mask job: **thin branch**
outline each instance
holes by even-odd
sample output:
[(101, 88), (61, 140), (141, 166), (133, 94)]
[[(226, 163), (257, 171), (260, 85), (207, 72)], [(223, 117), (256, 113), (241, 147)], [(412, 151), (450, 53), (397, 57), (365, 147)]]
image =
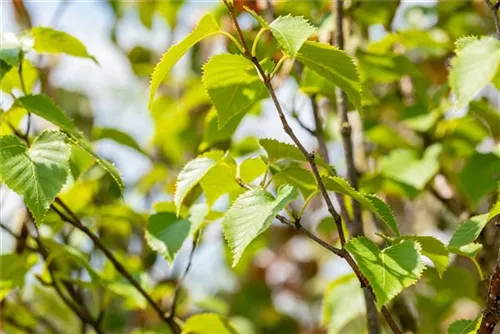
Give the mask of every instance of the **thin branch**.
[[(342, 247), (338, 255), (346, 260), (353, 270), (361, 283), (363, 287), (370, 287), (368, 280), (364, 276), (361, 272), (358, 265), (347, 251), (343, 248), (346, 242), (346, 239), (342, 227), (341, 217), (336, 211), (333, 205), (320, 175), (315, 161), (315, 157), (314, 153), (309, 153), (305, 148), (289, 125), (281, 106), (278, 100), (270, 79), (266, 74), (256, 57), (252, 56), (241, 30), (235, 14), (234, 8), (227, 0), (223, 0), (230, 13), (231, 18), (245, 49), (245, 54), (253, 63), (260, 75), (267, 89), (276, 108), (284, 130), (305, 157), (309, 163), (316, 180), (319, 188), (327, 205), (328, 210), (332, 216), (337, 227)], [(386, 318), (389, 325), (394, 333), (400, 334), (401, 332), (386, 307), (382, 307), (382, 313)], [(373, 299), (375, 297), (373, 291), (369, 288)], [(295, 223), (294, 226), (300, 226), (300, 224)], [(319, 240), (312, 239), (317, 242)]]
[[(486, 302), (480, 327), (477, 334), (492, 334), (496, 326), (500, 321), (500, 250), (499, 248), (496, 264), (491, 278)], [(500, 41), (500, 25), (498, 15), (498, 10), (500, 6), (500, 0), (498, 0), (494, 5), (489, 2), (489, 0), (485, 0), (492, 12), (496, 28), (497, 37)]]
[(495, 26), (496, 30), (496, 35), (499, 40), (500, 40), (500, 23), (498, 15), (498, 11), (500, 7), (500, 0), (497, 0), (495, 4), (493, 4), (489, 1), (491, 0), (484, 0), (489, 8), (491, 10)]
[[(336, 93), (337, 111), (340, 115), (341, 121), (341, 130), (348, 181), (354, 189), (358, 190), (358, 173), (354, 161), (354, 152), (352, 138), (352, 127), (348, 118), (348, 112), (347, 97), (344, 91), (336, 87)], [(380, 326), (377, 309), (369, 291), (365, 288), (363, 292), (366, 306), (367, 327), (370, 334), (380, 334)], [(336, 45), (339, 49), (344, 49), (344, 31), (343, 27), (344, 19), (344, 0), (335, 0), (335, 23), (336, 29), (335, 33)], [(352, 233), (353, 237), (364, 235), (364, 229), (361, 212), (360, 204), (356, 201), (352, 201), (353, 216)]]
[(178, 279), (174, 293), (174, 296), (172, 302), (170, 314), (167, 318), (174, 319), (181, 287), (184, 282), (191, 267), (195, 251), (197, 247), (199, 240), (199, 236), (195, 235), (193, 238), (191, 251), (190, 252), (187, 265), (183, 273), (179, 279)]
[(128, 271), (116, 258), (113, 254), (90, 229), (85, 226), (78, 217), (60, 198), (56, 198), (55, 202), (64, 209), (64, 210), (69, 216), (61, 212), (58, 208), (53, 205), (51, 207), (61, 218), (87, 235), (93, 242), (96, 247), (102, 251), (118, 272), (130, 282), (148, 302), (156, 312), (161, 319), (169, 326), (174, 333), (180, 333), (180, 328), (175, 319), (169, 318), (162, 309), (134, 278)]
[(313, 114), (314, 119), (315, 123), (315, 129), (314, 134), (317, 139), (319, 148), (319, 154), (328, 164), (329, 160), (328, 151), (326, 144), (323, 127), (319, 113), (319, 107), (316, 99), (316, 95), (314, 94), (310, 96), (310, 97)]
[(495, 268), (491, 277), (486, 305), (483, 311), (483, 315), (481, 324), (477, 334), (492, 334), (496, 326), (500, 321), (500, 249), (499, 251)]

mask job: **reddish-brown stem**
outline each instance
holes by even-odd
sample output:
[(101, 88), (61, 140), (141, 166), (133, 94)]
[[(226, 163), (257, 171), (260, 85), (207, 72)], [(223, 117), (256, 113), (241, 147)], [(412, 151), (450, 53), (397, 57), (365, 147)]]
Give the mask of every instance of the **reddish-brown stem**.
[[(341, 217), (336, 211), (332, 203), (322, 179), (315, 161), (315, 156), (313, 152), (308, 152), (289, 125), (272, 85), (270, 77), (264, 71), (256, 57), (252, 56), (237, 20), (234, 8), (227, 0), (222, 0), (228, 9), (232, 20), (244, 48), (245, 54), (253, 63), (262, 79), (275, 106), (284, 130), (308, 161), (321, 193), (326, 203), (329, 212), (332, 216), (336, 224), (342, 249), (333, 248), (314, 236), (311, 238), (312, 234), (300, 228), (299, 222), (289, 224), (294, 225), (303, 233), (319, 244), (333, 252), (335, 254), (345, 259), (354, 271), (363, 287), (367, 286), (373, 298), (375, 297), (367, 279), (362, 273), (359, 267), (352, 257), (344, 248), (346, 240), (342, 227)], [(382, 312), (392, 330), (396, 334), (400, 334), (401, 332), (387, 309), (383, 306)]]

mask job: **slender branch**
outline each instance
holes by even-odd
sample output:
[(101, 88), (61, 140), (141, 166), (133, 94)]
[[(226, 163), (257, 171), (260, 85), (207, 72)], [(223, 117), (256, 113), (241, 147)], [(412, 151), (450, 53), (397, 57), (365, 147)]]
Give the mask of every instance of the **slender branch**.
[(43, 257), (47, 264), (47, 268), (52, 282), (51, 285), (54, 289), (63, 302), (67, 305), (80, 320), (84, 324), (90, 324), (98, 334), (103, 333), (99, 325), (90, 315), (87, 311), (80, 307), (78, 303), (72, 302), (78, 299), (74, 294), (74, 290), (65, 285), (66, 289), (73, 299), (73, 301), (66, 296), (59, 285), (55, 273), (54, 275), (55, 265), (51, 261), (47, 261), (49, 257), (49, 253), (48, 252), (42, 243), (38, 229), (34, 222), (33, 223), (37, 234), (35, 240), (37, 243), (40, 255)]
[[(487, 298), (480, 327), (477, 334), (492, 334), (496, 326), (500, 321), (500, 250), (499, 248), (496, 264), (491, 277)], [(485, 0), (492, 12), (496, 28), (497, 37), (500, 41), (500, 25), (498, 15), (498, 10), (500, 6), (500, 0), (498, 0), (494, 5), (489, 2), (489, 0)]]
[(95, 246), (102, 251), (118, 272), (130, 282), (148, 302), (160, 317), (171, 329), (175, 333), (180, 333), (180, 328), (175, 319), (169, 318), (162, 309), (134, 278), (128, 271), (116, 258), (113, 254), (90, 229), (85, 226), (78, 217), (60, 198), (56, 198), (55, 202), (62, 207), (69, 217), (62, 213), (58, 208), (53, 205), (51, 207), (61, 218), (84, 233), (93, 241)]
[(489, 1), (491, 0), (484, 0), (490, 9), (492, 13), (493, 18), (496, 30), (496, 35), (499, 40), (500, 38), (500, 21), (498, 15), (498, 11), (500, 7), (500, 0), (497, 0), (496, 3), (493, 4)]
[[(348, 118), (348, 112), (347, 97), (344, 91), (336, 87), (337, 112), (340, 114), (341, 122), (341, 130), (347, 173), (347, 177), (349, 182), (354, 189), (358, 190), (358, 173), (354, 161), (354, 152), (352, 138), (352, 127)], [(371, 297), (369, 291), (365, 288), (363, 292), (366, 306), (367, 327), (370, 334), (380, 334), (380, 325), (376, 306)], [(339, 49), (344, 49), (344, 31), (343, 27), (344, 11), (344, 0), (335, 0), (335, 22), (336, 29), (335, 33), (336, 45)], [(360, 204), (356, 201), (352, 201), (353, 217), (352, 231), (353, 237), (364, 235), (364, 230)]]
[[(368, 281), (361, 272), (358, 265), (351, 256), (344, 248), (346, 241), (342, 226), (341, 217), (336, 211), (333, 205), (320, 175), (315, 161), (315, 157), (314, 153), (309, 153), (305, 148), (289, 125), (275, 92), (270, 79), (266, 74), (256, 57), (252, 56), (241, 30), (235, 14), (234, 7), (226, 0), (222, 0), (228, 9), (232, 20), (235, 26), (241, 41), (245, 49), (245, 54), (252, 62), (261, 76), (266, 87), (276, 108), (284, 130), (308, 161), (319, 188), (327, 205), (328, 210), (332, 216), (337, 227), (342, 247), (339, 252), (328, 249), (346, 260), (353, 270), (361, 283), (362, 287), (369, 287), (372, 297), (375, 298)], [(382, 307), (382, 312), (393, 332), (397, 334), (401, 333), (395, 322), (386, 307)], [(332, 247), (327, 244), (320, 244), (324, 247), (327, 246)], [(319, 243), (320, 239), (311, 239)], [(310, 238), (314, 235), (305, 234)], [(296, 221), (294, 225), (300, 228)]]
[(500, 249), (499, 251), (495, 268), (491, 277), (486, 305), (483, 311), (483, 315), (481, 324), (477, 334), (492, 334), (496, 326), (500, 321)]
[(188, 262), (184, 271), (180, 278), (178, 279), (174, 293), (174, 296), (172, 302), (170, 314), (168, 317), (172, 320), (175, 316), (176, 308), (177, 308), (178, 298), (180, 293), (181, 287), (186, 278), (189, 271), (191, 267), (195, 251), (197, 247), (199, 240), (199, 236), (195, 235), (192, 242), (192, 247), (189, 255)]
[(319, 109), (315, 94), (310, 96), (311, 103), (313, 115), (315, 123), (315, 131), (314, 133), (317, 139), (319, 148), (319, 153), (323, 158), (326, 162), (329, 162), (328, 150), (326, 144), (323, 127), (319, 113)]

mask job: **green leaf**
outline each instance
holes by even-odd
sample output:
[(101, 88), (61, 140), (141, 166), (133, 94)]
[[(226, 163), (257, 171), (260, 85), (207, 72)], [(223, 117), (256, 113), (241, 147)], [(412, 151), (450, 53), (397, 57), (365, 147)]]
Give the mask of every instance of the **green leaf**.
[(477, 41), (479, 37), (475, 36), (464, 36), (457, 39), (454, 44), (455, 44), (455, 53), (460, 53), (460, 51), (461, 51), (471, 43)]
[(276, 198), (267, 191), (259, 188), (252, 189), (239, 196), (225, 215), (222, 224), (223, 231), (233, 256), (232, 267), (236, 266), (244, 250), (250, 243), (254, 239), (268, 228), (276, 216), (286, 205), (297, 197), (297, 193), (295, 189), (287, 184), (278, 189), (278, 193)]
[(347, 95), (350, 101), (359, 112), (362, 112), (361, 97), (362, 99), (362, 90), (357, 67), (353, 60), (343, 51), (329, 45), (315, 42), (305, 42), (297, 54), (296, 58), (305, 65), (323, 77), (343, 90)]
[(215, 333), (220, 334), (237, 334), (236, 330), (231, 323), (227, 320), (223, 318), (218, 314), (212, 313), (206, 313), (194, 315), (187, 319), (183, 326), (182, 330), (182, 334), (194, 333), (199, 334), (211, 334)]
[(268, 27), (276, 39), (286, 55), (294, 57), (307, 39), (318, 30), (310, 24), (307, 20), (302, 17), (295, 17), (288, 15), (289, 16), (279, 17), (272, 22)]
[(145, 238), (148, 244), (153, 250), (157, 252), (171, 263), (173, 262), (178, 251), (189, 234), (191, 228), (191, 224), (187, 219), (177, 218), (176, 214), (172, 212), (161, 212), (151, 215), (149, 218), (145, 234)]
[(267, 164), (263, 161), (261, 157), (253, 157), (245, 160), (238, 166), (238, 175), (242, 182), (246, 184), (250, 183), (260, 176), (264, 174), (267, 169)]
[(369, 281), (377, 298), (377, 306), (380, 308), (397, 295), (405, 288), (415, 283), (420, 278), (425, 267), (421, 260), (421, 248), (418, 242), (411, 240), (406, 240), (380, 251), (376, 244), (365, 237), (360, 237), (349, 241), (345, 247), (354, 257), (362, 272)]
[(177, 214), (179, 214), (182, 203), (187, 195), (218, 162), (224, 157), (224, 153), (221, 151), (213, 151), (204, 154), (192, 160), (186, 164), (179, 174), (177, 178), (176, 188), (174, 196), (174, 202), (177, 208)]
[(479, 328), (480, 324), (480, 318), (473, 320), (465, 320), (461, 319), (454, 322), (449, 326), (447, 334), (471, 334), (476, 333)]
[[(271, 162), (275, 162), (284, 159), (288, 159), (298, 161), (306, 162), (308, 161), (296, 145), (281, 142), (274, 139), (265, 138), (259, 140), (259, 144), (267, 153), (268, 157)], [(316, 155), (315, 160), (316, 164), (324, 168), (331, 174), (336, 174), (334, 168), (325, 162), (320, 156)]]
[(142, 154), (147, 155), (142, 149), (134, 138), (128, 134), (120, 130), (114, 128), (94, 127), (92, 130), (92, 136), (94, 140), (110, 139), (120, 144), (131, 148)]
[(26, 253), (20, 254), (12, 253), (0, 255), (0, 263), (2, 264), (0, 267), (0, 301), (2, 301), (11, 290), (24, 284), (25, 278), (26, 275), (32, 266), (36, 263), (38, 259), (36, 254), (31, 254), (24, 252)]
[(40, 53), (52, 53), (50, 54), (64, 53), (69, 55), (78, 57), (89, 58), (98, 63), (94, 56), (90, 55), (82, 42), (78, 39), (70, 35), (65, 32), (46, 27), (36, 27), (31, 30), (34, 38), (34, 50)]
[(58, 131), (45, 131), (35, 138), (30, 148), (29, 148), (15, 136), (0, 137), (0, 149), (1, 155), (0, 174), (1, 178), (9, 188), (23, 197), (26, 204), (38, 224), (42, 223), (45, 215), (51, 204), (63, 187), (70, 172), (69, 159), (71, 151), (69, 146), (66, 142), (66, 136)]
[(17, 100), (20, 104), (30, 112), (35, 114), (41, 117), (59, 127), (64, 131), (70, 134), (76, 133), (76, 129), (74, 125), (72, 120), (65, 114), (63, 110), (54, 103), (55, 102), (45, 95), (40, 94), (38, 95), (29, 95), (21, 97)]
[(164, 53), (160, 61), (157, 65), (152, 75), (148, 105), (150, 110), (156, 92), (163, 81), (167, 76), (174, 65), (188, 52), (190, 48), (203, 39), (219, 32), (219, 28), (214, 16), (210, 13), (209, 13), (202, 17), (196, 28), (188, 35), (183, 40), (169, 48), (166, 53)]
[(454, 232), (451, 239), (448, 244), (448, 248), (459, 248), (467, 245), (471, 243), (476, 240), (483, 229), (486, 225), (488, 221), (487, 214), (475, 216), (470, 218), (461, 223)]
[(363, 295), (363, 291), (359, 286), (359, 281), (354, 274), (347, 274), (349, 275), (342, 276), (329, 284), (324, 294), (323, 308), (322, 313), (322, 323), (328, 327), (328, 334), (341, 333), (343, 328), (348, 325), (351, 320), (362, 317), (365, 313), (365, 303)]
[(225, 126), (219, 129), (218, 125), (217, 112), (215, 108), (211, 108), (206, 117), (205, 116), (205, 121), (203, 135), (203, 141), (200, 145), (199, 150), (203, 151), (215, 143), (222, 142), (229, 140), (236, 130), (241, 121), (246, 114), (242, 113), (230, 119)]
[(430, 236), (402, 236), (404, 237), (397, 238), (396, 242), (403, 240), (413, 240), (417, 242), (421, 245), (421, 251), (423, 255), (430, 259), (433, 263), (440, 277), (444, 274), (449, 264), (449, 252), (445, 245), (442, 242), (435, 238)]
[[(10, 93), (16, 88), (22, 91), (22, 86), (20, 78), (19, 73), (18, 67), (12, 66), (8, 72), (4, 73), (1, 81), (0, 86), (1, 90), (5, 92)], [(31, 92), (38, 78), (38, 70), (27, 59), (23, 59), (23, 69), (22, 74), (24, 82), (24, 85), (28, 94)]]
[(17, 129), (21, 123), (22, 120), (27, 113), (26, 109), (19, 107), (14, 104), (9, 110), (0, 112), (0, 135), (3, 136), (13, 134), (13, 129), (11, 128)]
[(468, 159), (458, 177), (458, 186), (469, 202), (472, 208), (476, 208), (479, 203), (484, 196), (492, 192), (496, 189), (498, 181), (500, 181), (500, 157), (492, 153), (476, 153)]
[(121, 176), (119, 172), (114, 165), (102, 158), (94, 152), (90, 144), (76, 128), (71, 120), (64, 112), (61, 108), (54, 103), (51, 99), (41, 93), (40, 95), (30, 95), (21, 97), (17, 101), (30, 112), (39, 116), (59, 127), (70, 137), (73, 142), (87, 152), (91, 156), (94, 158), (98, 165), (111, 175), (118, 186), (121, 192), (123, 192), (124, 186)]
[(469, 112), (479, 118), (487, 127), (491, 135), (496, 139), (500, 139), (500, 112), (496, 109), (489, 103), (485, 100), (480, 100), (478, 101), (471, 101), (469, 108)]
[(375, 195), (361, 193), (352, 188), (346, 180), (340, 177), (323, 177), (323, 181), (327, 190), (341, 193), (351, 197), (360, 203), (362, 207), (374, 213), (379, 218), (394, 232), (396, 236), (400, 235), (398, 225), (390, 207), (382, 200)]
[(449, 77), (449, 83), (453, 93), (455, 94), (457, 100), (455, 104), (455, 109), (460, 109), (464, 107), (474, 98), (477, 93), (491, 82), (495, 76), (500, 66), (500, 41), (493, 37), (483, 37), (479, 40), (468, 43), (451, 62), (452, 67)]
[[(308, 170), (299, 166), (292, 165), (279, 170), (278, 172), (273, 175), (273, 181), (277, 185), (285, 184), (289, 184), (299, 189), (301, 192), (304, 198), (308, 198), (312, 193), (318, 190), (316, 180), (313, 174)], [(274, 165), (271, 167), (275, 167)]]
[(240, 114), (246, 114), (258, 101), (266, 96), (267, 92), (266, 88), (259, 77), (256, 69), (251, 61), (241, 55), (225, 54), (221, 54), (213, 57), (204, 65), (202, 81), (217, 112), (219, 129), (221, 129), (234, 117)]
[(439, 170), (439, 159), (442, 149), (440, 144), (434, 144), (426, 149), (422, 158), (420, 159), (415, 151), (410, 149), (401, 149), (393, 151), (381, 160), (381, 169), (383, 175), (394, 180), (410, 185), (419, 190), (422, 190), (425, 186), (435, 175)]
[(206, 197), (207, 204), (212, 205), (224, 194), (228, 194), (231, 202), (245, 190), (236, 182), (236, 163), (232, 157), (226, 156), (225, 158), (220, 160), (216, 165), (207, 172), (200, 182), (201, 187)]
[(0, 59), (0, 81), (2, 80), (6, 73), (7, 74), (9, 72), (12, 67), (13, 66), (9, 64), (2, 59)]

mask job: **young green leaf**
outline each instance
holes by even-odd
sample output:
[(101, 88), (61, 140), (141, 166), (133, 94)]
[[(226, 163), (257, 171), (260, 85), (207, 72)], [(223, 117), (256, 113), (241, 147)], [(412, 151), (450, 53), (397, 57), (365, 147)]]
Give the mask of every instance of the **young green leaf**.
[(294, 57), (307, 39), (316, 32), (317, 29), (310, 24), (307, 20), (302, 17), (295, 17), (288, 15), (289, 16), (279, 17), (272, 22), (268, 27), (276, 39), (286, 55)]
[[(277, 140), (268, 138), (264, 138), (259, 140), (259, 145), (267, 152), (269, 160), (273, 163), (282, 159), (288, 159), (298, 161), (307, 162), (307, 160), (298, 148), (298, 147), (292, 144), (284, 143)], [(324, 161), (325, 160), (316, 154), (315, 159), (316, 164), (324, 168), (331, 174), (336, 174), (335, 169)]]
[(423, 156), (420, 160), (416, 152), (410, 149), (400, 149), (392, 152), (381, 160), (381, 165), (382, 175), (411, 186), (421, 191), (429, 181), (435, 176), (439, 169), (439, 159), (442, 149), (441, 144), (434, 144), (429, 147), (425, 151)]
[(362, 112), (362, 106), (361, 101), (362, 93), (362, 89), (356, 64), (345, 52), (329, 45), (315, 42), (305, 42), (295, 57), (306, 66), (343, 90), (347, 95), (350, 101), (359, 112)]
[(6, 73), (7, 74), (9, 72), (12, 67), (13, 66), (9, 64), (2, 59), (0, 57), (0, 81), (2, 80)]
[(3, 263), (0, 267), (0, 302), (4, 299), (11, 290), (24, 284), (26, 274), (28, 273), (30, 269), (38, 260), (37, 254), (28, 253), (24, 252), (23, 254), (9, 253), (0, 255), (0, 263)]
[(430, 236), (403, 236), (396, 239), (396, 243), (402, 240), (413, 240), (417, 242), (421, 245), (421, 249), (422, 255), (430, 259), (433, 263), (440, 277), (443, 275), (449, 264), (449, 252), (445, 245), (442, 242), (435, 238)]
[(261, 157), (253, 157), (245, 160), (238, 166), (238, 176), (244, 184), (250, 183), (260, 176), (264, 174), (267, 169), (267, 164), (263, 161)]
[(227, 156), (221, 160), (207, 172), (200, 182), (201, 187), (206, 197), (207, 204), (212, 205), (224, 194), (229, 194), (230, 201), (232, 201), (245, 190), (236, 182), (236, 163), (232, 157)]
[(162, 57), (160, 61), (157, 65), (152, 75), (149, 98), (149, 103), (148, 103), (150, 110), (156, 92), (162, 82), (166, 77), (172, 68), (189, 50), (192, 47), (197, 43), (205, 38), (215, 34), (219, 32), (219, 28), (214, 16), (210, 13), (209, 13), (202, 17), (195, 29), (181, 41), (177, 44), (170, 47)]
[(182, 334), (196, 333), (197, 334), (210, 334), (214, 333), (221, 334), (237, 334), (236, 330), (230, 322), (222, 317), (221, 315), (213, 313), (206, 313), (194, 315), (187, 319), (184, 325), (182, 330)]
[(459, 225), (453, 234), (451, 239), (448, 244), (448, 247), (453, 248), (459, 248), (469, 244), (476, 240), (483, 229), (486, 225), (488, 221), (486, 213), (482, 215), (474, 216), (466, 220)]
[(385, 202), (375, 195), (361, 193), (352, 188), (346, 180), (340, 177), (323, 177), (323, 181), (327, 190), (341, 193), (351, 197), (360, 203), (362, 207), (372, 212), (388, 226), (393, 231), (396, 236), (400, 235), (397, 222), (390, 207)]
[(30, 112), (47, 120), (57, 126), (67, 134), (73, 142), (87, 152), (91, 156), (94, 158), (98, 165), (111, 175), (118, 186), (121, 192), (123, 192), (124, 186), (120, 173), (114, 165), (102, 158), (96, 153), (93, 150), (91, 145), (83, 136), (74, 125), (72, 121), (64, 112), (61, 108), (54, 103), (51, 99), (41, 93), (40, 95), (30, 95), (21, 97), (17, 101)]
[(222, 224), (223, 231), (233, 256), (232, 267), (236, 266), (244, 250), (250, 243), (254, 239), (268, 228), (276, 216), (286, 205), (297, 197), (297, 192), (292, 186), (284, 185), (278, 189), (277, 198), (265, 190), (258, 188), (250, 190), (239, 196), (225, 215)]
[(69, 164), (69, 159), (71, 151), (64, 134), (57, 131), (45, 131), (35, 138), (30, 148), (29, 148), (15, 136), (0, 137), (0, 154), (2, 162), (0, 166), (0, 176), (4, 183), (11, 189), (23, 197), (26, 204), (38, 224), (43, 222), (45, 214), (54, 200), (65, 184), (70, 171)]
[(94, 56), (90, 55), (82, 42), (78, 39), (70, 35), (65, 32), (46, 27), (34, 27), (32, 30), (34, 41), (33, 49), (40, 53), (52, 53), (50, 54), (64, 53), (69, 55), (78, 57), (89, 58), (98, 63)]
[(56, 105), (54, 101), (45, 95), (41, 94), (36, 95), (29, 95), (21, 97), (17, 100), (20, 104), (30, 112), (35, 114), (41, 117), (59, 127), (64, 131), (70, 134), (76, 133), (76, 129), (72, 121), (59, 106)]
[(134, 138), (127, 133), (124, 132), (115, 128), (99, 127), (94, 127), (92, 130), (92, 136), (94, 140), (110, 139), (124, 146), (126, 146), (142, 154), (146, 154), (142, 149)]
[(243, 56), (239, 55), (225, 54), (221, 54), (213, 57), (203, 66), (203, 83), (217, 112), (219, 129), (221, 129), (234, 117), (240, 114), (245, 114), (260, 100), (266, 96), (267, 91), (259, 76), (252, 62)]
[(466, 106), (475, 96), (478, 92), (491, 82), (499, 70), (500, 64), (500, 41), (493, 37), (483, 37), (479, 40), (468, 43), (451, 62), (452, 67), (449, 77), (449, 83), (452, 90), (456, 97), (455, 109), (460, 109)]
[(370, 283), (377, 298), (377, 306), (380, 308), (397, 295), (405, 288), (415, 283), (421, 276), (425, 266), (421, 260), (421, 248), (418, 242), (411, 240), (406, 240), (380, 251), (376, 244), (365, 237), (360, 237), (349, 241), (344, 247), (353, 255), (361, 270)]
[(160, 254), (172, 264), (178, 251), (189, 234), (191, 228), (191, 224), (187, 219), (177, 218), (176, 214), (172, 212), (160, 212), (150, 216), (148, 222), (145, 233), (145, 238), (148, 244), (152, 249)]
[(447, 334), (471, 334), (476, 333), (479, 328), (481, 321), (480, 323), (480, 318), (473, 320), (465, 320), (461, 319), (454, 322), (449, 326)]
[(224, 157), (224, 153), (221, 151), (213, 151), (204, 154), (192, 160), (186, 164), (179, 174), (177, 178), (176, 188), (174, 196), (174, 202), (177, 208), (177, 215), (179, 215), (182, 203), (187, 195), (218, 162)]

